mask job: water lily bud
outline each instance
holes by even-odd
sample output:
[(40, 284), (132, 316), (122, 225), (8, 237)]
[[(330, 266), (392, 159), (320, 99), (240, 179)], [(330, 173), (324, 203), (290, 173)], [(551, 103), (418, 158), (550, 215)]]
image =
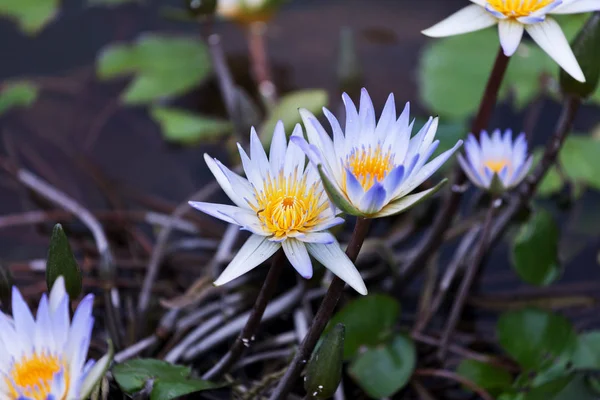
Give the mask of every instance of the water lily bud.
[(572, 44), (573, 52), (579, 63), (586, 79), (586, 82), (579, 82), (573, 78), (563, 70), (561, 70), (560, 77), (560, 84), (564, 93), (579, 96), (585, 99), (595, 92), (600, 76), (600, 13), (596, 11), (589, 19), (577, 35)]
[(217, 6), (216, 13), (221, 16), (227, 19), (230, 19), (243, 24), (249, 24), (255, 22), (265, 22), (271, 19), (272, 16), (284, 0), (219, 0)]
[(342, 373), (344, 346), (345, 328), (343, 324), (337, 324), (333, 328), (325, 337), (319, 347), (313, 354), (307, 367), (307, 372), (304, 383), (304, 386), (309, 398), (322, 399), (328, 399), (334, 395), (341, 380)]
[(217, 0), (185, 0), (185, 3), (188, 10), (193, 16), (211, 15), (215, 13), (217, 6)]
[(50, 242), (47, 259), (46, 270), (46, 278), (48, 290), (52, 288), (56, 279), (60, 276), (64, 276), (66, 290), (72, 300), (76, 298), (80, 295), (82, 288), (82, 276), (81, 271), (74, 257), (66, 235), (60, 223), (56, 224), (53, 230)]

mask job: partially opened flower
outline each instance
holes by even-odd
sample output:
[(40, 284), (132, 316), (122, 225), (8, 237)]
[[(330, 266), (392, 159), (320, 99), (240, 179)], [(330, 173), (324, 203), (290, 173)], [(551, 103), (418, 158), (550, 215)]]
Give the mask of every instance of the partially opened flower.
[(43, 295), (34, 318), (18, 289), (13, 286), (12, 299), (13, 321), (0, 312), (0, 398), (12, 400), (85, 400), (106, 370), (112, 358), (111, 354), (106, 355), (97, 364), (92, 360), (86, 361), (94, 320), (92, 316), (93, 295), (88, 295), (81, 301), (70, 323), (69, 310), (69, 297), (65, 290), (64, 278), (59, 277), (55, 282), (49, 297)]
[(469, 135), (465, 145), (466, 160), (462, 155), (458, 154), (458, 161), (472, 183), (482, 189), (496, 193), (511, 189), (519, 184), (527, 174), (532, 164), (532, 157), (527, 155), (527, 142), (522, 132), (513, 143), (511, 130), (506, 130), (502, 136), (500, 130), (495, 130), (490, 138), (485, 130), (481, 134), (479, 143), (473, 135)]
[(348, 214), (371, 218), (383, 217), (399, 213), (411, 207), (435, 193), (445, 181), (430, 189), (414, 194), (409, 194), (427, 179), (432, 176), (463, 142), (459, 140), (454, 147), (429, 161), (438, 146), (439, 142), (434, 140), (438, 124), (438, 118), (430, 118), (418, 133), (411, 139), (411, 133), (414, 122), (409, 121), (409, 103), (397, 119), (394, 98), (391, 94), (377, 123), (373, 105), (367, 92), (364, 88), (361, 95), (359, 111), (347, 94), (342, 95), (346, 110), (345, 132), (341, 127), (337, 119), (325, 108), (324, 112), (333, 130), (333, 141), (314, 116), (307, 110), (300, 110), (307, 131), (308, 143), (303, 138), (297, 137), (291, 139), (301, 146), (313, 164), (318, 168), (329, 196), (336, 205)]
[(546, 16), (550, 14), (574, 14), (600, 10), (600, 0), (470, 0), (473, 4), (462, 9), (435, 25), (423, 31), (425, 35), (432, 37), (445, 37), (480, 30), (498, 24), (500, 41), (505, 55), (510, 56), (514, 54), (526, 30), (534, 41), (569, 74), (579, 81), (585, 81), (584, 75), (561, 28), (554, 18)]
[[(240, 177), (217, 160), (205, 155), (205, 161), (218, 182), (235, 206), (198, 202), (189, 202), (192, 207), (227, 222), (238, 225), (253, 233), (214, 284), (222, 285), (255, 268), (281, 248), (292, 265), (303, 278), (311, 278), (313, 273), (310, 255), (361, 294), (367, 293), (363, 280), (353, 264), (341, 249), (335, 238), (327, 229), (342, 223), (343, 219), (336, 217), (315, 169), (311, 165), (306, 166), (306, 156), (296, 144), (287, 142), (283, 125), (280, 121), (275, 128), (268, 158), (254, 129), (252, 129), (250, 141), (250, 158), (238, 144), (240, 154), (247, 179)], [(298, 124), (291, 137), (302, 137), (302, 129)]]
[(256, 22), (269, 20), (280, 4), (283, 0), (218, 0), (216, 12), (217, 14), (229, 19), (244, 23)]

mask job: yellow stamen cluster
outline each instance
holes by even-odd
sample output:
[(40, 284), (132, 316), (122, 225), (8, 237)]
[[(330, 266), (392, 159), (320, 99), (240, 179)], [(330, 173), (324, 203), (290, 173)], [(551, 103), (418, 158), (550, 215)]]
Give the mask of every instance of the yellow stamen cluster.
[[(69, 380), (68, 369), (66, 365), (57, 355), (43, 354), (35, 354), (29, 357), (25, 357), (14, 364), (11, 370), (4, 379), (10, 393), (10, 399), (16, 400), (22, 396), (29, 399), (38, 400), (46, 400), (51, 393), (53, 377), (62, 370), (64, 374), (65, 386), (68, 390)], [(65, 396), (59, 400), (66, 400), (66, 389)]]
[(328, 206), (327, 198), (323, 193), (323, 189), (317, 181), (309, 185), (307, 181), (307, 175), (298, 176), (298, 170), (286, 177), (282, 172), (274, 179), (268, 176), (264, 184), (263, 190), (254, 192), (258, 205), (251, 205), (266, 230), (272, 233), (276, 239), (283, 239), (288, 236), (292, 236), (310, 231), (313, 227), (322, 221), (321, 214)]
[[(346, 168), (355, 176), (362, 186), (365, 191), (369, 189), (376, 182), (381, 182), (390, 171), (394, 168), (393, 159), (393, 155), (390, 150), (384, 151), (380, 144), (373, 148), (371, 146), (359, 148), (355, 148), (346, 159)], [(345, 176), (343, 181), (345, 185)]]
[(503, 168), (509, 164), (510, 163), (506, 160), (502, 159), (503, 160), (489, 160), (484, 162), (484, 165), (488, 168), (493, 172), (495, 173), (499, 173)]
[(554, 0), (488, 0), (488, 4), (497, 11), (503, 14), (507, 17), (517, 18), (520, 17), (529, 16), (530, 14), (543, 8), (554, 2)]

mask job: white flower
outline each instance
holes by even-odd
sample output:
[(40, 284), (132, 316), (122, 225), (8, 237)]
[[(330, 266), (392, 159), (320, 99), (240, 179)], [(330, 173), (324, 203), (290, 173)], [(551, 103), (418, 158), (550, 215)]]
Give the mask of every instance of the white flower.
[(422, 33), (431, 37), (443, 37), (466, 33), (486, 28), (498, 23), (500, 42), (505, 55), (510, 56), (514, 54), (526, 30), (534, 41), (556, 62), (568, 73), (579, 81), (584, 82), (585, 78), (581, 69), (559, 24), (546, 14), (574, 14), (600, 10), (600, 0), (469, 0), (474, 3), (462, 9), (430, 28), (426, 29)]
[(74, 314), (72, 322), (69, 321), (69, 298), (66, 292), (63, 277), (59, 277), (55, 282), (49, 297), (44, 294), (39, 304), (35, 320), (17, 287), (13, 287), (12, 296), (13, 321), (0, 312), (0, 398), (11, 400), (82, 400), (87, 398), (93, 388), (104, 373), (112, 358), (111, 354), (104, 356), (97, 364), (92, 360), (86, 361), (94, 320), (92, 316), (93, 295), (88, 295), (82, 300)]
[(482, 131), (479, 144), (473, 135), (469, 135), (465, 145), (466, 160), (462, 155), (458, 154), (458, 160), (461, 166), (473, 184), (485, 190), (496, 192), (501, 192), (516, 187), (524, 178), (532, 165), (532, 157), (527, 157), (527, 144), (525, 136), (522, 132), (513, 143), (511, 130), (506, 130), (502, 137), (500, 130), (495, 130), (490, 138), (486, 131)]
[(306, 128), (309, 144), (301, 137), (291, 139), (301, 146), (313, 164), (317, 166), (332, 202), (345, 212), (354, 215), (371, 218), (383, 217), (396, 214), (405, 210), (435, 193), (445, 181), (433, 188), (416, 194), (409, 195), (436, 171), (456, 150), (462, 144), (461, 140), (451, 149), (428, 162), (440, 142), (434, 140), (438, 124), (438, 118), (430, 118), (420, 131), (411, 139), (411, 133), (414, 122), (409, 122), (409, 103), (397, 120), (394, 97), (390, 95), (377, 124), (373, 105), (367, 91), (363, 88), (361, 96), (359, 111), (347, 94), (342, 95), (346, 110), (345, 133), (336, 118), (324, 107), (324, 112), (333, 130), (333, 141), (314, 116), (308, 110), (300, 110)]
[[(282, 247), (287, 258), (300, 275), (307, 279), (311, 278), (313, 273), (310, 254), (317, 260), (361, 294), (368, 293), (363, 280), (353, 264), (341, 249), (334, 236), (326, 230), (344, 221), (336, 216), (324, 191), (317, 172), (310, 165), (305, 168), (306, 158), (301, 149), (293, 143), (287, 143), (283, 125), (280, 120), (275, 129), (268, 158), (256, 133), (252, 128), (250, 143), (250, 158), (238, 143), (240, 156), (247, 179), (240, 177), (218, 161), (205, 154), (206, 163), (224, 191), (236, 206), (196, 202), (189, 202), (192, 207), (229, 223), (236, 224), (253, 233), (214, 284), (222, 285), (248, 272), (266, 260)], [(291, 137), (302, 137), (302, 129), (298, 124)]]
[(280, 2), (280, 0), (218, 0), (216, 12), (220, 16), (242, 22), (247, 22), (268, 20), (274, 9)]

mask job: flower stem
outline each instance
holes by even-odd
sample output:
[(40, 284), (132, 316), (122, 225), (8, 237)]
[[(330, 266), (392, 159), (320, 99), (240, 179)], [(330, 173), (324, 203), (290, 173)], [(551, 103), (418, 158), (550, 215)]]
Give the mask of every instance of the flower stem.
[(272, 79), (271, 69), (267, 53), (266, 36), (267, 25), (263, 22), (254, 22), (248, 26), (248, 42), (250, 59), (254, 77), (260, 94), (267, 108), (271, 108), (277, 103), (277, 92), (276, 87)]
[(492, 196), (488, 210), (481, 231), (479, 244), (471, 264), (469, 264), (464, 277), (461, 283), (458, 294), (454, 303), (447, 323), (441, 337), (439, 351), (439, 356), (442, 360), (446, 355), (450, 337), (455, 329), (463, 309), (468, 294), (478, 270), (481, 262), (485, 254), (487, 247), (486, 245), (490, 234), (496, 207), (495, 205), (496, 197)]
[[(271, 396), (269, 400), (284, 400), (292, 388), (294, 383), (315, 347), (325, 327), (329, 321), (344, 289), (345, 282), (336, 276), (334, 277), (326, 294), (318, 310), (313, 323), (295, 355), (285, 374)], [(350, 241), (346, 250), (346, 254), (353, 263), (356, 260), (369, 229), (371, 221), (370, 219), (358, 218)]]
[[(402, 285), (417, 271), (426, 264), (429, 258), (441, 244), (444, 234), (451, 224), (454, 215), (458, 210), (462, 193), (457, 189), (466, 183), (466, 177), (458, 163), (454, 170), (451, 189), (444, 198), (441, 210), (434, 222), (429, 234), (419, 243), (416, 254), (406, 266), (401, 270), (401, 279), (396, 286)], [(497, 55), (492, 71), (489, 78), (476, 116), (472, 123), (470, 132), (478, 138), (482, 130), (486, 129), (497, 101), (498, 95), (510, 58), (504, 55), (502, 48), (500, 48)]]
[(221, 360), (201, 377), (206, 380), (219, 378), (229, 370), (239, 359), (242, 355), (244, 350), (252, 340), (259, 326), (268, 302), (272, 298), (284, 264), (283, 259), (283, 251), (281, 248), (273, 257), (269, 271), (259, 293), (251, 313), (248, 318), (244, 327), (241, 331), (233, 345)]

